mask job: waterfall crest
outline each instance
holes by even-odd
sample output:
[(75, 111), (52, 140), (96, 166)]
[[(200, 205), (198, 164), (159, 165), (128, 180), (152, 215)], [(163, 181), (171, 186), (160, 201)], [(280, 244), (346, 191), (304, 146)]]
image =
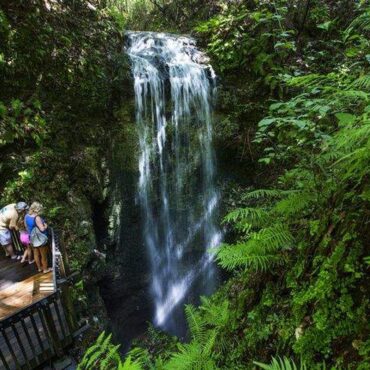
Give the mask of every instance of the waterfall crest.
[[(180, 303), (191, 301), (192, 295), (212, 293), (214, 287), (215, 269), (209, 249), (217, 246), (221, 240), (221, 234), (215, 223), (219, 199), (219, 195), (215, 182), (215, 160), (212, 145), (212, 99), (215, 87), (215, 75), (211, 66), (206, 63), (206, 58), (196, 47), (195, 42), (192, 38), (161, 33), (143, 32), (128, 32), (126, 51), (131, 61), (134, 84), (136, 108), (136, 118), (139, 140), (139, 166), (138, 199), (142, 212), (144, 238), (151, 266), (152, 280), (151, 290), (153, 297), (155, 317), (154, 321), (156, 325), (176, 334), (177, 319), (176, 312)], [(192, 292), (197, 285), (197, 293)]]

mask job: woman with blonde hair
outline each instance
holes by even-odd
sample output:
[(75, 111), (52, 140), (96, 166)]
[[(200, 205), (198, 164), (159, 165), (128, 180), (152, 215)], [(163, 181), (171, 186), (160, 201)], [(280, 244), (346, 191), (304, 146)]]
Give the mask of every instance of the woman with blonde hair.
[(48, 262), (47, 255), (48, 253), (47, 238), (45, 238), (45, 243), (41, 245), (36, 245), (32, 240), (33, 230), (37, 227), (40, 232), (46, 236), (47, 236), (48, 232), (48, 226), (44, 220), (39, 216), (42, 214), (43, 208), (42, 204), (38, 202), (33, 202), (30, 207), (28, 213), (25, 217), (25, 225), (28, 231), (31, 236), (31, 242), (33, 249), (34, 255), (34, 259), (36, 263), (39, 272), (47, 273), (47, 272), (51, 271), (51, 268), (48, 268)]

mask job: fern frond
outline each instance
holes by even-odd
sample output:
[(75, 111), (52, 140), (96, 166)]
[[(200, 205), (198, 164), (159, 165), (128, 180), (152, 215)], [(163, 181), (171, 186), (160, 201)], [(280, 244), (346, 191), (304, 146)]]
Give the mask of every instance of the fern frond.
[(355, 148), (357, 148), (366, 143), (370, 135), (370, 121), (364, 121), (362, 125), (359, 125), (355, 127), (351, 126), (347, 127), (336, 134), (333, 139), (331, 147), (335, 147), (335, 149), (343, 150), (343, 149), (349, 152)]
[(238, 267), (252, 268), (256, 270), (265, 270), (269, 267), (282, 262), (276, 252), (280, 249), (291, 246), (293, 241), (293, 237), (289, 230), (284, 225), (277, 224), (270, 227), (264, 228), (257, 232), (251, 234), (250, 239), (244, 243), (233, 245), (222, 245), (217, 252), (217, 256), (216, 259), (221, 266), (228, 270), (232, 270)]
[(367, 8), (363, 13), (353, 20), (345, 32), (345, 39), (349, 39), (347, 38), (352, 35), (355, 31), (358, 32), (369, 32), (370, 30), (370, 8)]
[(199, 310), (205, 313), (204, 316), (207, 324), (213, 326), (219, 330), (223, 328), (228, 323), (229, 317), (229, 302), (226, 300), (221, 303), (215, 304), (207, 297), (201, 297), (201, 304)]
[(85, 353), (80, 363), (77, 368), (79, 370), (94, 370), (98, 369), (103, 370), (109, 370), (117, 367), (121, 361), (120, 356), (118, 350), (121, 345), (112, 345), (111, 340), (112, 335), (107, 335), (103, 331), (99, 336), (96, 341)]
[(292, 235), (286, 226), (279, 224), (275, 224), (274, 226), (268, 227), (262, 229), (258, 232), (251, 234), (251, 238), (249, 241), (252, 247), (253, 247), (257, 250), (262, 250), (270, 252), (282, 248), (290, 247), (294, 239)]
[(269, 214), (266, 209), (262, 208), (252, 207), (247, 207), (243, 208), (238, 208), (227, 214), (222, 222), (229, 223), (233, 223), (240, 222), (248, 224), (246, 227), (250, 226), (253, 227), (259, 227), (263, 225), (267, 222)]
[(220, 266), (229, 271), (239, 267), (252, 268), (256, 270), (266, 270), (267, 266), (271, 266), (279, 262), (278, 258), (273, 254), (267, 254), (264, 252), (258, 252), (252, 249), (247, 243), (242, 243), (244, 244), (228, 245), (225, 244), (221, 246), (217, 252), (217, 260)]
[(349, 98), (353, 100), (355, 100), (356, 103), (358, 103), (357, 99), (362, 100), (366, 102), (369, 100), (369, 95), (367, 92), (360, 90), (349, 89), (347, 90), (343, 89), (345, 90), (337, 90), (337, 92), (336, 92), (339, 96), (341, 95), (347, 98)]
[(85, 367), (88, 370), (96, 369), (97, 368), (96, 364), (97, 366), (98, 361), (102, 359), (105, 351), (102, 347), (96, 347), (96, 351), (91, 355), (86, 364)]
[(272, 211), (281, 215), (290, 216), (297, 214), (309, 206), (315, 199), (315, 194), (312, 192), (303, 191), (303, 192), (300, 191), (292, 194), (276, 203)]
[(96, 345), (101, 345), (104, 341), (106, 336), (106, 332), (104, 330), (98, 337), (96, 341)]
[(357, 88), (363, 90), (370, 90), (370, 74), (366, 74), (358, 78), (354, 81), (352, 83), (350, 86), (353, 88)]
[(204, 342), (202, 353), (203, 351), (203, 356), (207, 357), (211, 357), (211, 354), (214, 347), (217, 335), (217, 334), (216, 330), (211, 330), (207, 333), (208, 339), (205, 343)]
[(134, 360), (139, 363), (143, 366), (144, 366), (151, 362), (150, 361), (149, 354), (148, 350), (140, 347), (135, 347), (129, 351), (129, 356)]
[(128, 356), (125, 361), (124, 363), (120, 362), (117, 368), (117, 370), (141, 370), (143, 369), (141, 365), (131, 359), (131, 356)]
[(259, 199), (266, 199), (277, 198), (288, 195), (289, 194), (295, 191), (293, 190), (288, 190), (268, 189), (259, 189), (250, 192), (244, 195), (243, 198), (244, 200)]
[(102, 349), (104, 349), (104, 350), (108, 348), (108, 347), (111, 343), (111, 340), (112, 334), (109, 334), (103, 341), (101, 344)]
[(261, 368), (267, 370), (307, 370), (307, 366), (303, 363), (299, 365), (299, 367), (298, 368), (294, 361), (285, 357), (283, 359), (279, 357), (278, 359), (276, 358), (272, 358), (272, 360), (270, 364), (266, 364), (258, 362), (254, 362), (254, 365), (255, 364)]
[(111, 369), (113, 364), (117, 364), (121, 361), (118, 351), (120, 347), (120, 345), (115, 345), (117, 346), (113, 346), (107, 350), (107, 352), (104, 357), (105, 358), (101, 360), (100, 365), (100, 370), (109, 370)]
[(193, 340), (200, 342), (204, 342), (205, 339), (207, 334), (206, 333), (205, 323), (202, 319), (199, 314), (197, 314), (195, 307), (191, 305), (186, 305), (185, 310), (185, 314)]
[(184, 345), (179, 345), (179, 352), (174, 354), (170, 359), (165, 365), (165, 370), (177, 370), (200, 369), (194, 366), (199, 362), (199, 358), (202, 358), (202, 351), (201, 344), (195, 341), (193, 341), (188, 344)]
[(306, 74), (308, 75), (294, 77), (290, 78), (287, 82), (288, 87), (289, 86), (296, 87), (303, 87), (307, 89), (307, 88), (316, 87), (324, 84), (331, 80), (330, 76), (325, 75), (313, 74)]
[(92, 354), (96, 351), (99, 346), (98, 347), (97, 343), (95, 343), (87, 349), (82, 360), (78, 366), (78, 370), (80, 370), (84, 369), (86, 365), (91, 354)]

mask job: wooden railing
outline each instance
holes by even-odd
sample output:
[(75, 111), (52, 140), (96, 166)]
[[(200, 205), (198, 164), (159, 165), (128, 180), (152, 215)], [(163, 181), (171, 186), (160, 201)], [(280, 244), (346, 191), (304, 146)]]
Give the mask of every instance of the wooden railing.
[[(63, 349), (70, 345), (78, 330), (70, 293), (70, 273), (66, 254), (64, 248), (60, 243), (56, 232), (51, 229), (51, 243), (54, 292), (37, 302), (0, 321), (0, 369), (12, 370), (17, 369), (33, 369), (55, 356), (59, 356), (63, 353)], [(15, 247), (17, 250), (20, 245), (13, 241)]]

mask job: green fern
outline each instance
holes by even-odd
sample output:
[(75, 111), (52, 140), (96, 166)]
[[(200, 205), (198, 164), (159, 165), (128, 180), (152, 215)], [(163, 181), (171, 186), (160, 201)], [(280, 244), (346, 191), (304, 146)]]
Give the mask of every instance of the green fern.
[(314, 193), (310, 191), (303, 191), (299, 192), (293, 193), (276, 203), (273, 208), (272, 213), (277, 212), (276, 213), (286, 217), (292, 216), (297, 214), (308, 208), (310, 204), (316, 200), (316, 197)]
[(225, 244), (220, 247), (217, 253), (217, 260), (220, 266), (230, 271), (238, 267), (251, 268), (258, 271), (265, 271), (269, 267), (271, 267), (280, 262), (278, 257), (272, 253), (268, 254), (264, 251), (257, 251), (249, 244), (245, 243), (243, 244), (229, 245)]
[(244, 195), (243, 199), (245, 200), (258, 199), (270, 199), (279, 198), (283, 196), (291, 193), (292, 191), (281, 190), (275, 189), (259, 189), (250, 192)]
[(216, 305), (212, 301), (212, 300), (206, 297), (201, 297), (201, 304), (199, 310), (205, 314), (203, 316), (206, 321), (207, 325), (213, 326), (219, 330), (224, 328), (228, 323), (230, 315), (229, 306), (229, 302), (226, 300)]
[(120, 362), (120, 357), (118, 353), (118, 351), (120, 347), (120, 345), (115, 345), (117, 346), (111, 346), (111, 347), (107, 349), (107, 351), (105, 355), (105, 358), (101, 360), (100, 365), (100, 370), (109, 370), (111, 369), (111, 365), (112, 363), (115, 364)]
[(214, 331), (209, 334), (208, 340), (204, 343), (200, 343), (197, 341), (193, 341), (188, 344), (180, 344), (178, 353), (175, 353), (171, 358), (165, 365), (164, 369), (167, 370), (216, 370), (217, 368), (214, 361), (211, 356), (211, 351), (214, 345), (216, 335)]
[[(215, 346), (218, 329), (207, 329), (207, 325), (208, 321), (204, 319), (200, 312), (191, 305), (187, 305), (185, 309), (186, 316), (192, 339), (190, 343), (182, 344), (183, 343), (178, 344), (178, 352), (173, 354), (170, 359), (170, 360), (165, 363), (163, 368), (166, 370), (186, 370), (190, 369), (199, 370), (216, 370), (217, 368), (213, 358), (213, 350)], [(208, 309), (211, 307), (208, 304)]]
[(350, 86), (353, 87), (358, 88), (362, 90), (370, 90), (370, 74), (366, 74), (354, 80)]
[(290, 86), (299, 87), (303, 87), (307, 89), (310, 88), (320, 86), (329, 82), (337, 81), (336, 80), (332, 75), (309, 74), (307, 74), (307, 75), (294, 77), (290, 77), (286, 81), (287, 85)]
[(353, 20), (345, 32), (345, 40), (348, 40), (349, 37), (355, 33), (353, 32), (365, 32), (365, 33), (370, 31), (370, 8), (367, 8), (362, 14)]
[(86, 364), (86, 368), (88, 369), (93, 368), (97, 368), (97, 363), (106, 357), (107, 353), (109, 350), (111, 338), (111, 334), (109, 334), (103, 341), (102, 343), (96, 346), (96, 349), (94, 353), (92, 353), (89, 359)]
[(186, 305), (185, 309), (185, 313), (191, 335), (192, 335), (192, 339), (199, 342), (203, 342), (205, 339), (207, 334), (206, 331), (205, 323), (200, 317), (196, 311), (196, 309), (191, 305)]
[(110, 370), (114, 369), (123, 370), (142, 370), (141, 363), (134, 361), (132, 361), (129, 355), (123, 364), (119, 354), (120, 345), (113, 345), (111, 341), (112, 334), (106, 335), (106, 332), (102, 332), (97, 339), (95, 343), (90, 346), (85, 353), (80, 363), (77, 368), (79, 370)]
[(303, 363), (297, 366), (294, 361), (285, 357), (283, 359), (279, 357), (278, 359), (276, 358), (272, 358), (272, 360), (270, 364), (266, 364), (258, 362), (254, 362), (254, 365), (255, 364), (261, 368), (267, 370), (307, 370), (307, 366)]
[(95, 343), (88, 348), (84, 355), (84, 356), (82, 360), (78, 366), (78, 370), (80, 370), (85, 369), (88, 361), (91, 355), (98, 350), (105, 337), (105, 332), (103, 331), (98, 337)]
[(269, 220), (269, 214), (267, 210), (263, 208), (251, 207), (247, 207), (243, 208), (238, 208), (234, 210), (226, 215), (223, 221), (225, 223), (235, 223), (237, 228), (242, 231), (246, 232), (255, 227), (261, 227), (267, 224)]
[(128, 356), (122, 364), (121, 360), (118, 365), (117, 370), (141, 370), (143, 369), (140, 364), (132, 360), (130, 356)]

